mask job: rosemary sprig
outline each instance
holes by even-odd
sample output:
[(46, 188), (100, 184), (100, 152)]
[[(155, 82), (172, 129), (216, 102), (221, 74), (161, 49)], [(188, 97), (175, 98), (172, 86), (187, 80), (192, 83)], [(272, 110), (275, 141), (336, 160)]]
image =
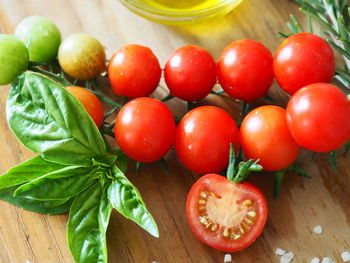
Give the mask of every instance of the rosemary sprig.
[[(350, 6), (349, 8), (350, 1), (346, 0), (293, 0), (301, 6), (300, 11), (308, 15), (309, 27), (309, 31), (313, 33), (313, 21), (316, 21), (320, 25), (323, 30), (320, 34), (337, 52), (339, 52), (343, 59), (344, 63), (341, 67), (337, 67), (336, 72), (335, 79), (341, 83), (346, 88), (350, 90), (350, 15)], [(305, 32), (295, 17), (291, 15), (290, 17), (291, 21), (286, 23), (293, 34), (301, 32)], [(289, 35), (280, 33), (281, 36), (285, 37)]]

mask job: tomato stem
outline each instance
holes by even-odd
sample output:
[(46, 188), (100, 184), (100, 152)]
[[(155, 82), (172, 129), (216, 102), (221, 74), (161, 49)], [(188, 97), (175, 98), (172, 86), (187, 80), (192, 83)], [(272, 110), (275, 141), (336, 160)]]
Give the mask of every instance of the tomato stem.
[(274, 180), (273, 193), (273, 197), (275, 198), (280, 195), (281, 191), (281, 189), (285, 173), (286, 170), (284, 169), (280, 170), (275, 172)]
[(337, 165), (336, 152), (338, 151), (332, 151), (328, 153), (329, 160), (331, 167), (334, 172), (337, 172)]
[(175, 97), (170, 94), (169, 94), (160, 101), (165, 102), (172, 99), (173, 98)]

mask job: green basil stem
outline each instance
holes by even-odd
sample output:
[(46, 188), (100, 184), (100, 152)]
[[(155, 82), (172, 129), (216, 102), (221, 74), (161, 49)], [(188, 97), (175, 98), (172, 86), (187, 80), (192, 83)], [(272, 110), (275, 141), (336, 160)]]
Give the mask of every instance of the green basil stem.
[(273, 197), (276, 198), (280, 194), (283, 181), (286, 169), (285, 171), (285, 169), (281, 169), (283, 170), (276, 171), (274, 176), (273, 191)]

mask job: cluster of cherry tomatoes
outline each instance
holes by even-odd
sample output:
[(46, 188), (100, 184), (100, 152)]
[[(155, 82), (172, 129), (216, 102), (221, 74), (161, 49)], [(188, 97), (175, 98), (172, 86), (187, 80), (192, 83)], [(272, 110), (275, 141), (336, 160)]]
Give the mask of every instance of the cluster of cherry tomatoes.
[[(350, 139), (350, 100), (341, 90), (330, 84), (335, 72), (335, 61), (332, 49), (322, 38), (310, 33), (301, 33), (290, 36), (281, 44), (273, 57), (269, 50), (257, 41), (245, 39), (233, 42), (224, 49), (217, 64), (209, 53), (201, 47), (190, 45), (179, 48), (172, 53), (162, 70), (157, 58), (149, 48), (138, 45), (127, 45), (117, 50), (106, 67), (105, 50), (98, 40), (86, 34), (71, 35), (62, 42), (59, 31), (52, 22), (40, 17), (31, 17), (20, 23), (16, 30), (18, 38), (0, 34), (0, 84), (7, 84), (28, 67), (28, 61), (46, 63), (58, 56), (58, 62), (65, 73), (78, 80), (94, 79), (107, 70), (111, 87), (115, 94), (131, 99), (117, 114), (114, 129), (115, 138), (119, 147), (131, 158), (140, 162), (151, 162), (159, 160), (173, 147), (182, 163), (192, 171), (199, 174), (208, 174), (194, 184), (187, 198), (187, 214), (190, 225), (196, 236), (206, 244), (225, 251), (238, 251), (250, 245), (261, 233), (267, 219), (267, 205), (263, 194), (255, 187), (249, 184), (236, 184), (215, 174), (225, 169), (228, 165), (230, 144), (234, 145), (236, 153), (240, 146), (247, 159), (257, 159), (266, 171), (276, 171), (286, 168), (296, 160), (301, 146), (316, 152), (326, 152), (336, 150)], [(157, 88), (163, 73), (170, 95), (189, 102), (201, 100), (209, 94), (217, 82), (229, 96), (247, 103), (266, 95), (275, 78), (283, 90), (292, 95), (286, 109), (270, 105), (254, 109), (244, 118), (239, 129), (233, 118), (222, 109), (211, 106), (197, 107), (187, 113), (176, 126), (172, 114), (166, 105), (161, 101), (148, 97)], [(96, 96), (89, 91), (79, 87), (66, 88), (80, 101), (99, 128), (103, 121), (103, 106)], [(3, 63), (4, 58), (11, 63)]]

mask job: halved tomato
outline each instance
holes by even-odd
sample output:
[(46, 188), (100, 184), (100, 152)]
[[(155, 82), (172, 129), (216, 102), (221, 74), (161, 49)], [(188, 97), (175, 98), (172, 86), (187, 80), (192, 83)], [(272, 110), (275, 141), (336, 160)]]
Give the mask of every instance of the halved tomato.
[(264, 195), (258, 188), (251, 184), (247, 183), (235, 183), (230, 181), (224, 177), (216, 174), (209, 174), (200, 178), (192, 187), (187, 197), (186, 209), (188, 221), (191, 228), (196, 237), (204, 243), (216, 249), (227, 252), (239, 251), (251, 245), (261, 234), (266, 223), (268, 211), (266, 199)]

